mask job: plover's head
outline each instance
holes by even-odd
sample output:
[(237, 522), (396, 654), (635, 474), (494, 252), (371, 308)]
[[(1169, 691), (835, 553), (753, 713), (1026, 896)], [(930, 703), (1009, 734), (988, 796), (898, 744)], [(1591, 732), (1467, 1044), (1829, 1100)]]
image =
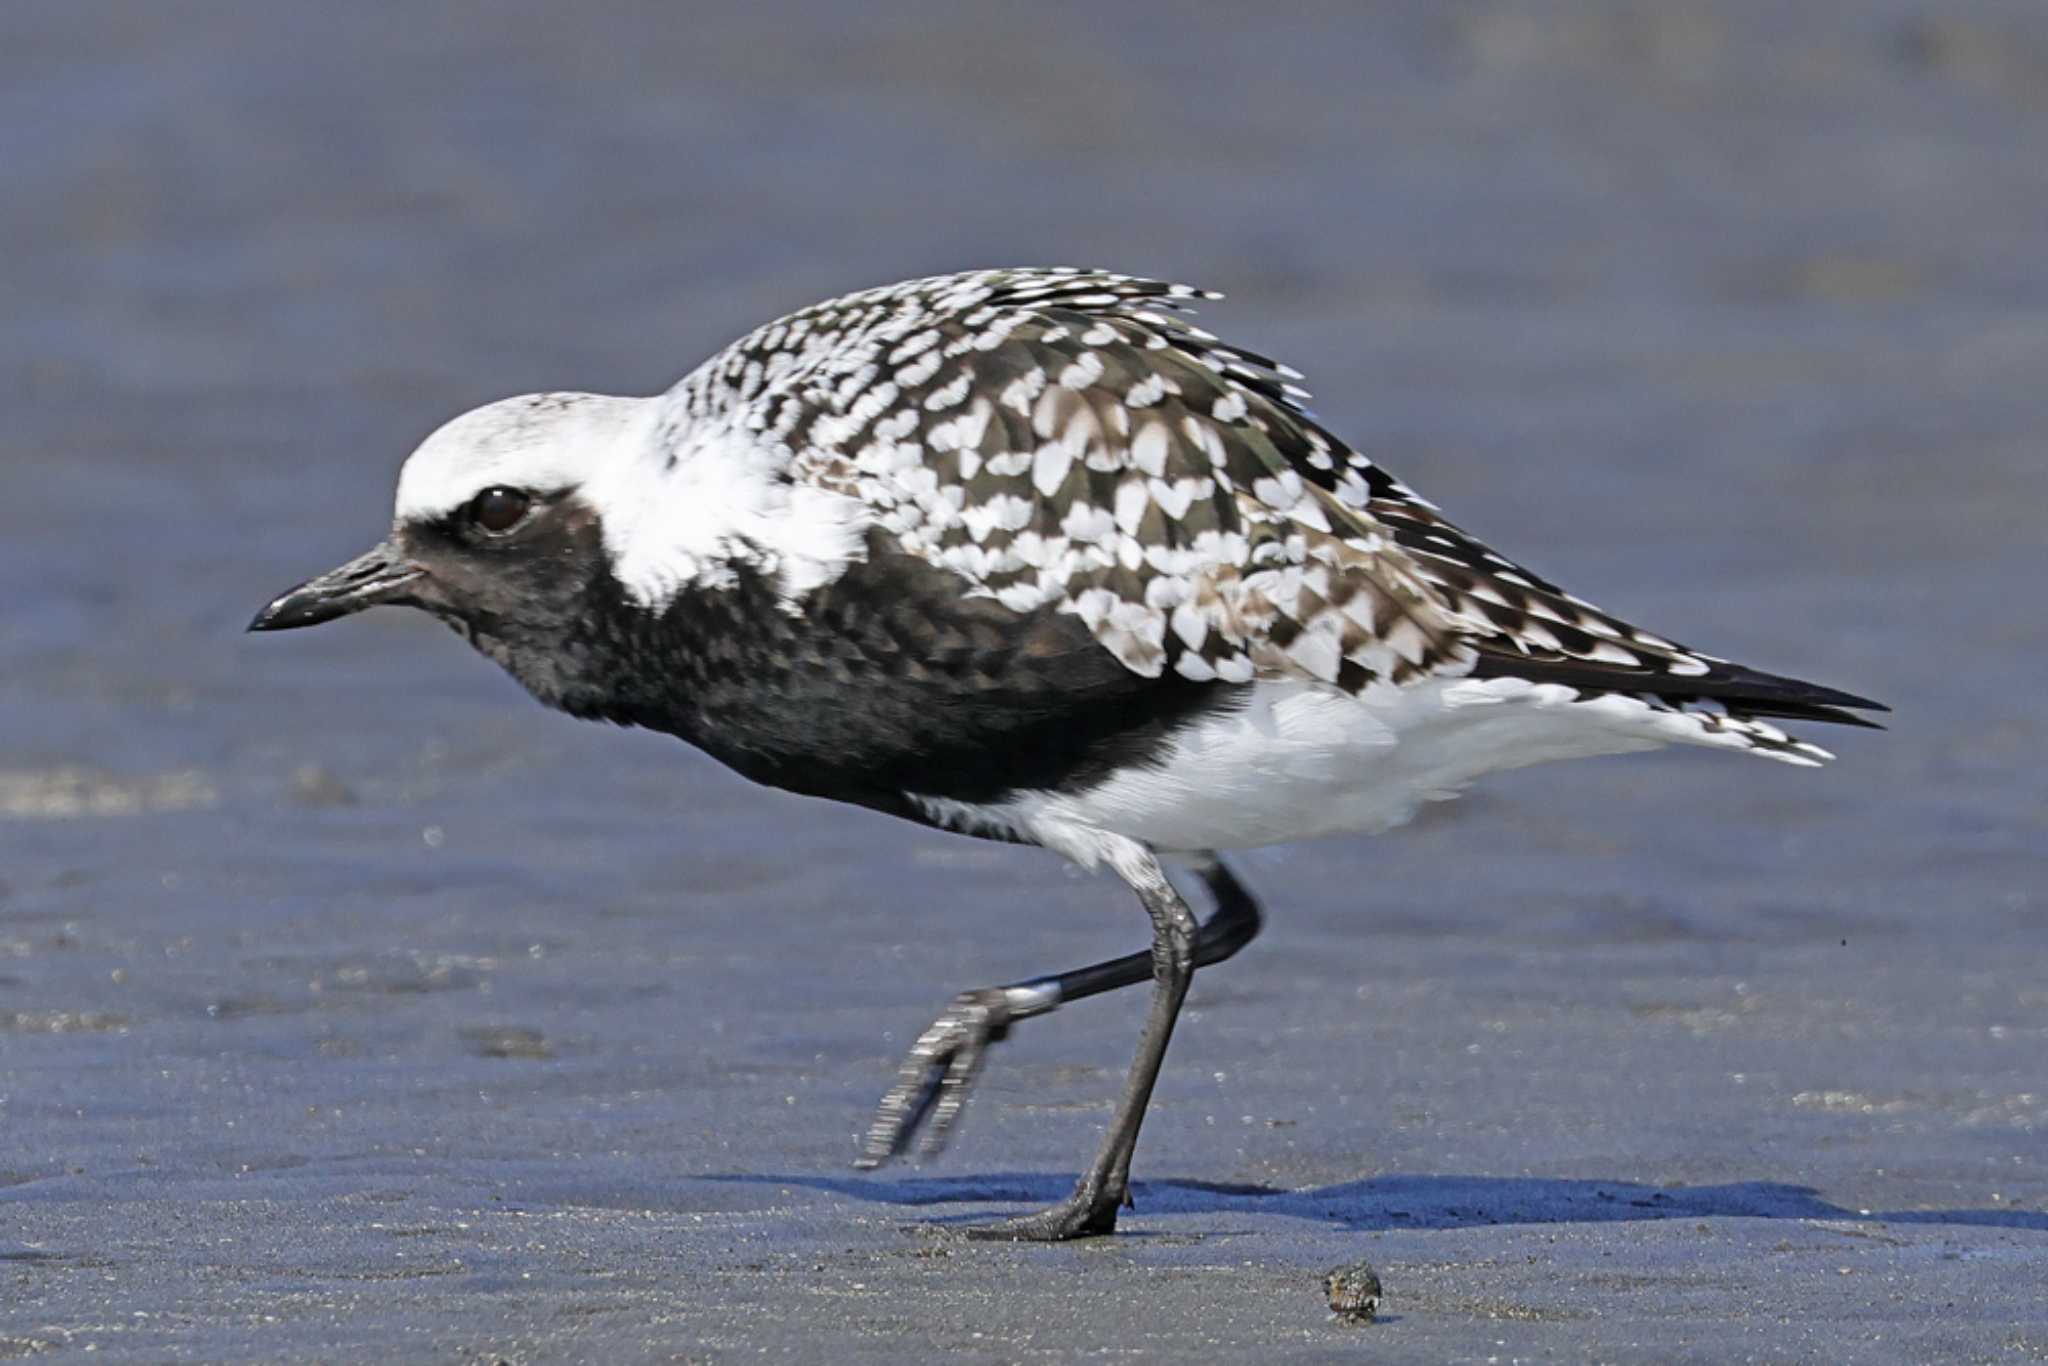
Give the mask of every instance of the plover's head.
[(646, 401), (572, 392), (508, 398), (457, 417), (429, 436), (407, 460), (400, 476), (392, 533), (372, 550), (277, 597), (256, 616), (249, 629), (269, 631), (312, 626), (385, 603), (418, 606), (449, 622), (483, 650), (511, 668), (523, 647), (555, 644), (596, 577), (609, 571), (602, 523), (604, 508), (633, 459), (630, 440), (633, 417)]

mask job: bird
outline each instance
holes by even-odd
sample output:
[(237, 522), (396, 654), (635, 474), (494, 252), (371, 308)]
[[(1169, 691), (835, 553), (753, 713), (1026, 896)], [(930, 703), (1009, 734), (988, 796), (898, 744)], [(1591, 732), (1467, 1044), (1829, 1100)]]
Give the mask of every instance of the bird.
[[(1319, 421), (1298, 372), (1196, 326), (1191, 314), (1214, 293), (1136, 276), (1075, 268), (1001, 268), (914, 279), (818, 303), (756, 328), (653, 397), (554, 392), (513, 396), (452, 418), (403, 462), (390, 534), (370, 551), (273, 599), (249, 629), (303, 628), (387, 603), (437, 616), (550, 708), (681, 738), (751, 781), (976, 837), (1040, 847), (1123, 880), (1150, 919), (1149, 950), (954, 997), (912, 1045), (860, 1143), (864, 1167), (945, 1144), (994, 1045), (1019, 1023), (1091, 994), (1150, 983), (1149, 1004), (1132, 1063), (1100, 1145), (1066, 1199), (972, 1230), (979, 1237), (1050, 1242), (1114, 1231), (1140, 1130), (1193, 971), (1229, 958), (1259, 934), (1264, 913), (1222, 854), (1325, 835), (1386, 832), (1487, 774), (1553, 760), (1691, 744), (1813, 767), (1833, 757), (1778, 722), (1863, 724), (1879, 702), (1722, 660), (1624, 622), (1494, 551)], [(1199, 921), (1167, 866), (1190, 869), (1214, 907)]]

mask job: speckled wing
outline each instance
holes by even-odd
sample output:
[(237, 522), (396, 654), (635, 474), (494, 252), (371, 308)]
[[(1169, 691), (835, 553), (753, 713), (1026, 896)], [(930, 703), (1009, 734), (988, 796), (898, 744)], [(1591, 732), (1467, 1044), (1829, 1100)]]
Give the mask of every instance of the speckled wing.
[[(1174, 311), (1196, 292), (1150, 281), (1078, 272), (1003, 271), (915, 282), (809, 309), (740, 342), (720, 362), (729, 385), (757, 391), (749, 411), (761, 437), (792, 452), (791, 476), (858, 498), (899, 547), (959, 575), (965, 589), (1024, 612), (1051, 604), (1078, 615), (1115, 656), (1138, 674), (1246, 681), (1260, 674), (1308, 675), (1352, 690), (1470, 666), (1456, 616), (1366, 506), (1376, 490), (1395, 497), (1396, 486), (1312, 423), (1283, 371), (1258, 356), (1223, 346)], [(808, 359), (775, 360), (814, 346)]]
[[(706, 409), (737, 395), (756, 438), (789, 453), (789, 476), (858, 498), (900, 548), (960, 575), (966, 589), (1024, 612), (1050, 604), (1077, 614), (1116, 657), (1139, 675), (1246, 681), (1259, 676), (1310, 677), (1352, 692), (1434, 676), (1511, 674), (1588, 689), (1691, 697), (1748, 697), (1783, 681), (1700, 655), (1603, 613), (1492, 551), (1442, 518), (1432, 506), (1315, 423), (1289, 370), (1194, 327), (1182, 312), (1198, 290), (1094, 271), (1006, 270), (913, 281), (820, 304), (745, 337), (693, 378), (692, 401)], [(1854, 702), (1816, 689), (1807, 704)]]

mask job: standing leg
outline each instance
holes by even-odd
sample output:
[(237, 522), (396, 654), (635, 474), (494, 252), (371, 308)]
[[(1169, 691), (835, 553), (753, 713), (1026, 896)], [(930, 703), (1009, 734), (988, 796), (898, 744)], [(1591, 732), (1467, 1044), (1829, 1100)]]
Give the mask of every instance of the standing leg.
[(1126, 841), (1110, 852), (1111, 864), (1138, 895), (1152, 922), (1151, 962), (1154, 985), (1151, 1003), (1135, 1056), (1100, 1150), (1068, 1199), (1042, 1211), (970, 1230), (971, 1236), (989, 1239), (1055, 1241), (1113, 1231), (1119, 1208), (1126, 1202), (1131, 1157), (1171, 1035), (1194, 970), (1198, 923), (1149, 850)]
[[(961, 992), (915, 1041), (893, 1086), (878, 1107), (855, 1165), (872, 1169), (908, 1151), (920, 1126), (929, 1121), (922, 1153), (927, 1157), (939, 1154), (959, 1118), (984, 1063), (988, 1046), (1005, 1038), (1013, 1023), (1052, 1011), (1069, 1002), (1154, 979), (1152, 953), (1147, 950), (1060, 973), (999, 987)], [(1202, 854), (1195, 865), (1216, 907), (1197, 933), (1194, 962), (1197, 969), (1224, 961), (1253, 940), (1262, 928), (1263, 916), (1255, 899), (1216, 854)]]

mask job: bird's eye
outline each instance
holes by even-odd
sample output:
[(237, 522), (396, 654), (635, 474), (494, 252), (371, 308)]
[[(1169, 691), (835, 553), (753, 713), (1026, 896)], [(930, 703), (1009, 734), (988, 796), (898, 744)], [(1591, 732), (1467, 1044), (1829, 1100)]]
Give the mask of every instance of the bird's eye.
[(531, 496), (523, 491), (505, 486), (495, 486), (484, 489), (468, 505), (468, 518), (473, 525), (487, 534), (502, 535), (516, 528), (528, 515), (533, 503)]

